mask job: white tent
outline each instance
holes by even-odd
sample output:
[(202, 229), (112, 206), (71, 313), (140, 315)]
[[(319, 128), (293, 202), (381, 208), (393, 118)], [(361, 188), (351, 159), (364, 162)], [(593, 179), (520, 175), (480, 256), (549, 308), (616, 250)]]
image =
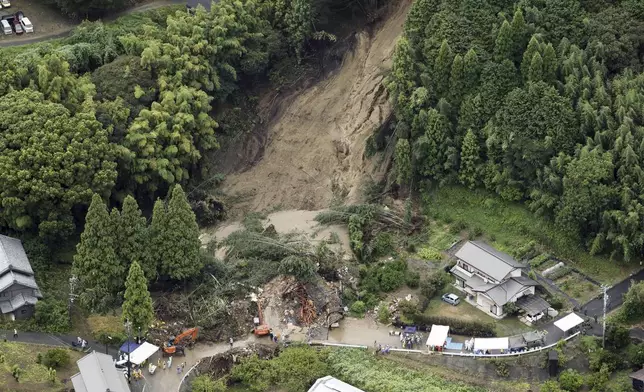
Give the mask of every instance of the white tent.
[(130, 354), (130, 360), (134, 365), (139, 365), (149, 358), (155, 353), (159, 350), (159, 347), (151, 344), (147, 342), (145, 342)]
[(509, 340), (508, 336), (503, 338), (474, 338), (474, 350), (508, 350), (509, 346)]
[(572, 313), (558, 320), (553, 324), (564, 332), (565, 332), (581, 324), (584, 320), (579, 316), (575, 313)]
[(432, 325), (431, 329), (426, 345), (431, 347), (440, 346), (442, 347), (445, 343), (449, 332), (449, 326), (436, 325)]

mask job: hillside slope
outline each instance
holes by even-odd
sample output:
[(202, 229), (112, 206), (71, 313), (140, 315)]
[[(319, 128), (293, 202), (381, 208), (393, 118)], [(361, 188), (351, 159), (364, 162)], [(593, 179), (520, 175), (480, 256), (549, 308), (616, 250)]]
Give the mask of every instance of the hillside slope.
[(241, 209), (257, 211), (273, 208), (314, 210), (328, 207), (334, 197), (342, 196), (346, 202), (355, 201), (364, 173), (382, 175), (382, 168), (377, 168), (376, 163), (363, 159), (366, 139), (386, 121), (393, 110), (382, 82), (391, 66), (391, 60), (397, 39), (401, 34), (411, 1), (402, 0), (393, 6), (387, 17), (376, 26), (372, 32), (363, 31), (356, 34), (356, 43), (353, 50), (345, 54), (341, 66), (328, 77), (284, 100), (276, 115), (267, 123), (267, 138), (263, 156), (258, 163), (244, 172), (230, 174), (223, 185), (224, 191), (230, 195), (244, 195)]

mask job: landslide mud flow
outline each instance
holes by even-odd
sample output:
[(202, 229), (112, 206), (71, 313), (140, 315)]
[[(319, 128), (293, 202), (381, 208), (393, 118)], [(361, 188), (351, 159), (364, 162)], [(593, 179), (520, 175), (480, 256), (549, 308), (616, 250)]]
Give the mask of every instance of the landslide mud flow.
[(240, 206), (245, 210), (264, 210), (272, 208), (312, 210), (321, 209), (329, 206), (334, 197), (343, 197), (345, 202), (355, 201), (365, 173), (372, 175), (376, 170), (376, 163), (365, 159), (364, 152), (367, 138), (386, 121), (392, 111), (383, 81), (391, 66), (393, 52), (398, 38), (402, 33), (404, 21), (411, 2), (407, 0), (401, 0), (371, 32), (364, 31), (357, 33), (355, 47), (345, 54), (341, 66), (327, 78), (283, 101), (283, 105), (268, 123), (267, 139), (262, 160), (245, 172), (229, 174), (224, 184), (224, 191), (230, 195), (245, 195)]

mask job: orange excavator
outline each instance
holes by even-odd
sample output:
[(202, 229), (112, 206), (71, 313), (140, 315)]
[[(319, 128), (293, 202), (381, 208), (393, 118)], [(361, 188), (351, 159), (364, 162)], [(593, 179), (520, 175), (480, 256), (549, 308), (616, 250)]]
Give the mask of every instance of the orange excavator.
[(270, 329), (269, 325), (265, 324), (264, 321), (263, 312), (262, 312), (260, 300), (258, 298), (257, 302), (259, 317), (254, 329), (253, 328), (253, 333), (257, 336), (265, 336), (269, 334), (270, 333)]
[(171, 337), (162, 347), (163, 353), (164, 356), (185, 355), (185, 346), (191, 346), (195, 343), (198, 333), (198, 328), (196, 327), (187, 330), (180, 334), (175, 337)]

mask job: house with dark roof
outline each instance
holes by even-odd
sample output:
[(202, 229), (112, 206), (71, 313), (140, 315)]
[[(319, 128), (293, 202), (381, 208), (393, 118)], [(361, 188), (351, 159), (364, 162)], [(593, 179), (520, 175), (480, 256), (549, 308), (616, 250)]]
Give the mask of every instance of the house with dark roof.
[(12, 320), (29, 318), (33, 315), (35, 305), (42, 296), (34, 277), (34, 273), (32, 269), (27, 256), (20, 240), (6, 236), (0, 235), (0, 312), (3, 316)]
[(509, 255), (495, 249), (484, 242), (476, 241), (468, 241), (456, 252), (457, 264), (450, 270), (455, 278), (455, 286), (466, 294), (468, 301), (495, 317), (501, 317), (505, 316), (504, 307), (509, 301), (514, 303), (520, 298), (527, 296), (534, 295), (537, 282), (524, 275), (527, 266), (517, 261)]
[(71, 377), (71, 381), (75, 392), (130, 392), (130, 390), (124, 374), (116, 369), (113, 359), (110, 355), (104, 354), (95, 351), (87, 355), (77, 361), (79, 372)]

